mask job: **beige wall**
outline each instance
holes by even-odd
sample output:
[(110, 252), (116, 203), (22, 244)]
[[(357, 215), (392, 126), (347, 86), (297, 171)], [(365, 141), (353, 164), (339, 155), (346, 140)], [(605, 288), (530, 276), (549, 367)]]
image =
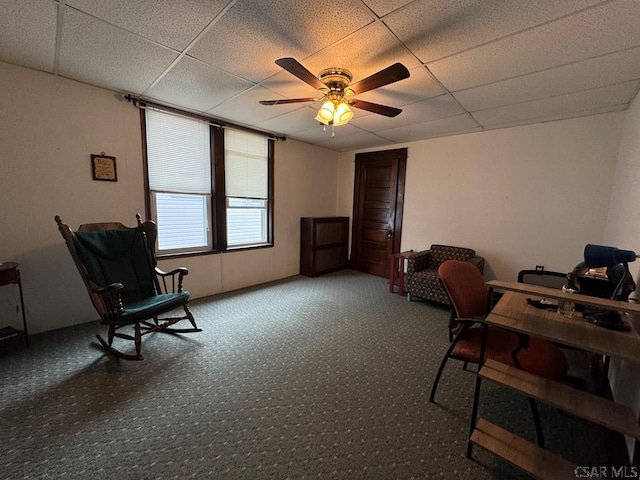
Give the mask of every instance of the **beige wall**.
[[(144, 213), (144, 200), (141, 134), (138, 110), (120, 99), (114, 92), (0, 62), (0, 103), (2, 110), (0, 121), (0, 261), (20, 262), (30, 334), (92, 320), (97, 318), (53, 219), (57, 214), (74, 229), (80, 224), (101, 221), (117, 221), (130, 225), (135, 225), (135, 212)], [(336, 197), (337, 153), (288, 140), (275, 143), (275, 248), (177, 259), (160, 262), (163, 269), (185, 264), (190, 270), (185, 285), (196, 298), (297, 274), (299, 270), (299, 217), (336, 215)], [(92, 181), (89, 155), (101, 152), (117, 157), (118, 182)], [(0, 288), (0, 314), (2, 319), (17, 321), (15, 288)]]
[[(604, 240), (604, 244), (632, 250), (640, 254), (640, 98), (636, 98), (631, 107), (626, 113), (613, 189), (612, 198)], [(610, 378), (615, 399), (633, 408), (637, 419), (640, 414), (640, 367), (637, 363), (613, 358)], [(640, 260), (629, 265), (632, 274), (640, 288)], [(632, 456), (635, 440), (628, 438), (627, 442)], [(635, 297), (640, 298), (636, 290)]]
[[(602, 241), (604, 233), (615, 169), (620, 132), (624, 113), (609, 114), (435, 139), (409, 143), (403, 225), (402, 249), (424, 250), (434, 243), (449, 244), (473, 248), (487, 260), (485, 275), (486, 279), (516, 280), (518, 270), (541, 265), (550, 270), (569, 271), (580, 261), (585, 243)], [(354, 152), (340, 156), (339, 173), (351, 175), (350, 180), (339, 181), (338, 214), (352, 215)]]

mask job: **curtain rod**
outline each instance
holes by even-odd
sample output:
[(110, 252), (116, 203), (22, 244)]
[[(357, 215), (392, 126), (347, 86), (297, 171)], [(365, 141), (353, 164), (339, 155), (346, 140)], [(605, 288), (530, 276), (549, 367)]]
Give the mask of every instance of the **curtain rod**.
[(278, 141), (286, 141), (287, 137), (285, 136), (281, 136), (238, 125), (231, 123), (224, 123), (210, 117), (197, 113), (188, 112), (183, 110), (144, 99), (140, 97), (136, 97), (130, 94), (126, 94), (123, 98), (138, 108), (143, 109), (147, 106), (163, 109), (175, 114), (188, 117), (193, 117), (207, 121), (210, 125), (221, 128), (233, 128), (243, 130), (254, 133), (259, 134)]

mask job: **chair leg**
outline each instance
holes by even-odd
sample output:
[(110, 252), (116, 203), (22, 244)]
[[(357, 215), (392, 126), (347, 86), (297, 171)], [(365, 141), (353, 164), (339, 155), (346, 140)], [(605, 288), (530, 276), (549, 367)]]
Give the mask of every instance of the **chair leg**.
[(467, 371), (468, 362), (466, 360), (463, 364), (463, 370)]
[[(529, 396), (528, 399), (534, 422), (536, 433), (538, 446), (544, 449), (544, 437), (538, 410), (535, 400)], [(515, 349), (512, 352), (512, 360), (517, 369), (521, 369), (521, 365), (517, 356), (520, 350), (527, 347), (529, 343), (529, 337), (523, 335), (519, 335), (519, 342)]]
[(134, 336), (136, 355), (141, 358), (141, 343), (142, 339), (141, 328), (139, 321), (135, 325), (134, 329), (135, 333), (134, 332), (135, 338)]
[(185, 313), (193, 328), (197, 330), (199, 330), (197, 326), (194, 318), (192, 314), (189, 309), (187, 304), (185, 304), (183, 305)]
[(532, 413), (533, 418), (536, 431), (537, 441), (539, 447), (544, 449), (544, 438), (541, 423), (537, 406), (535, 400), (532, 398), (528, 397), (528, 399)]
[(476, 379), (474, 392), (474, 396), (470, 421), (470, 426), (467, 447), (466, 457), (470, 459), (472, 458), (473, 443), (471, 441), (471, 436), (476, 426), (476, 422), (478, 414), (480, 392), (481, 388), (482, 378), (479, 374), (480, 368), (484, 362), (486, 354), (486, 350), (488, 338), (488, 327), (485, 323), (483, 327), (481, 347), (478, 368), (478, 374), (476, 375)]
[[(173, 334), (186, 333), (201, 332), (203, 329), (198, 328), (194, 318), (192, 314), (189, 309), (187, 304), (183, 304), (183, 308), (186, 316), (173, 319), (170, 323), (157, 331)], [(179, 328), (171, 328), (170, 325), (172, 325), (179, 321), (183, 320), (186, 319), (191, 323), (191, 328), (177, 329)]]
[(458, 333), (450, 344), (442, 360), (437, 372), (431, 391), (429, 399), (430, 403), (435, 403), (434, 401), (436, 390), (445, 366), (449, 358), (451, 353), (456, 345), (459, 339), (464, 331), (464, 329)]
[(108, 334), (108, 345), (110, 346), (112, 345), (115, 333), (115, 326), (113, 325), (109, 325)]

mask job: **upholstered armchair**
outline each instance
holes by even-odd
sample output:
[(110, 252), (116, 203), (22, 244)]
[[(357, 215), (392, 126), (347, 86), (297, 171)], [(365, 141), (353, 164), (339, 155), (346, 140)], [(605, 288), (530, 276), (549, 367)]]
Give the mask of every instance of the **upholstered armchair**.
[(447, 305), (451, 304), (448, 296), (438, 276), (438, 268), (445, 260), (456, 260), (467, 261), (475, 265), (482, 274), (484, 267), (484, 258), (476, 255), (474, 250), (466, 248), (443, 245), (432, 245), (429, 250), (418, 252), (408, 258), (406, 290), (410, 301), (412, 296)]

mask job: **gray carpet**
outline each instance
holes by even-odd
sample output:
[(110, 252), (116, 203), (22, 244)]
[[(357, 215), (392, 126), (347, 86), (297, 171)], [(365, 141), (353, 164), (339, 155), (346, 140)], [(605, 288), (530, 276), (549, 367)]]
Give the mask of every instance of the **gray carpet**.
[[(526, 478), (519, 472), (477, 447), (472, 461), (465, 457), (474, 374), (463, 370), (461, 362), (449, 361), (433, 405), (427, 399), (435, 372), (448, 343), (446, 332), (448, 309), (425, 302), (408, 302), (405, 297), (389, 294), (386, 280), (349, 270), (312, 279), (300, 276), (192, 302), (192, 310), (203, 333), (176, 335), (157, 333), (143, 338), (143, 362), (119, 361), (104, 355), (93, 339), (106, 328), (94, 322), (33, 336), (31, 348), (0, 358), (0, 478), (111, 479), (301, 479)], [(606, 446), (612, 442), (608, 432), (544, 406), (541, 412), (548, 448), (579, 465), (608, 465)], [(485, 381), (481, 399), (481, 415), (526, 438), (535, 439), (527, 399)]]

